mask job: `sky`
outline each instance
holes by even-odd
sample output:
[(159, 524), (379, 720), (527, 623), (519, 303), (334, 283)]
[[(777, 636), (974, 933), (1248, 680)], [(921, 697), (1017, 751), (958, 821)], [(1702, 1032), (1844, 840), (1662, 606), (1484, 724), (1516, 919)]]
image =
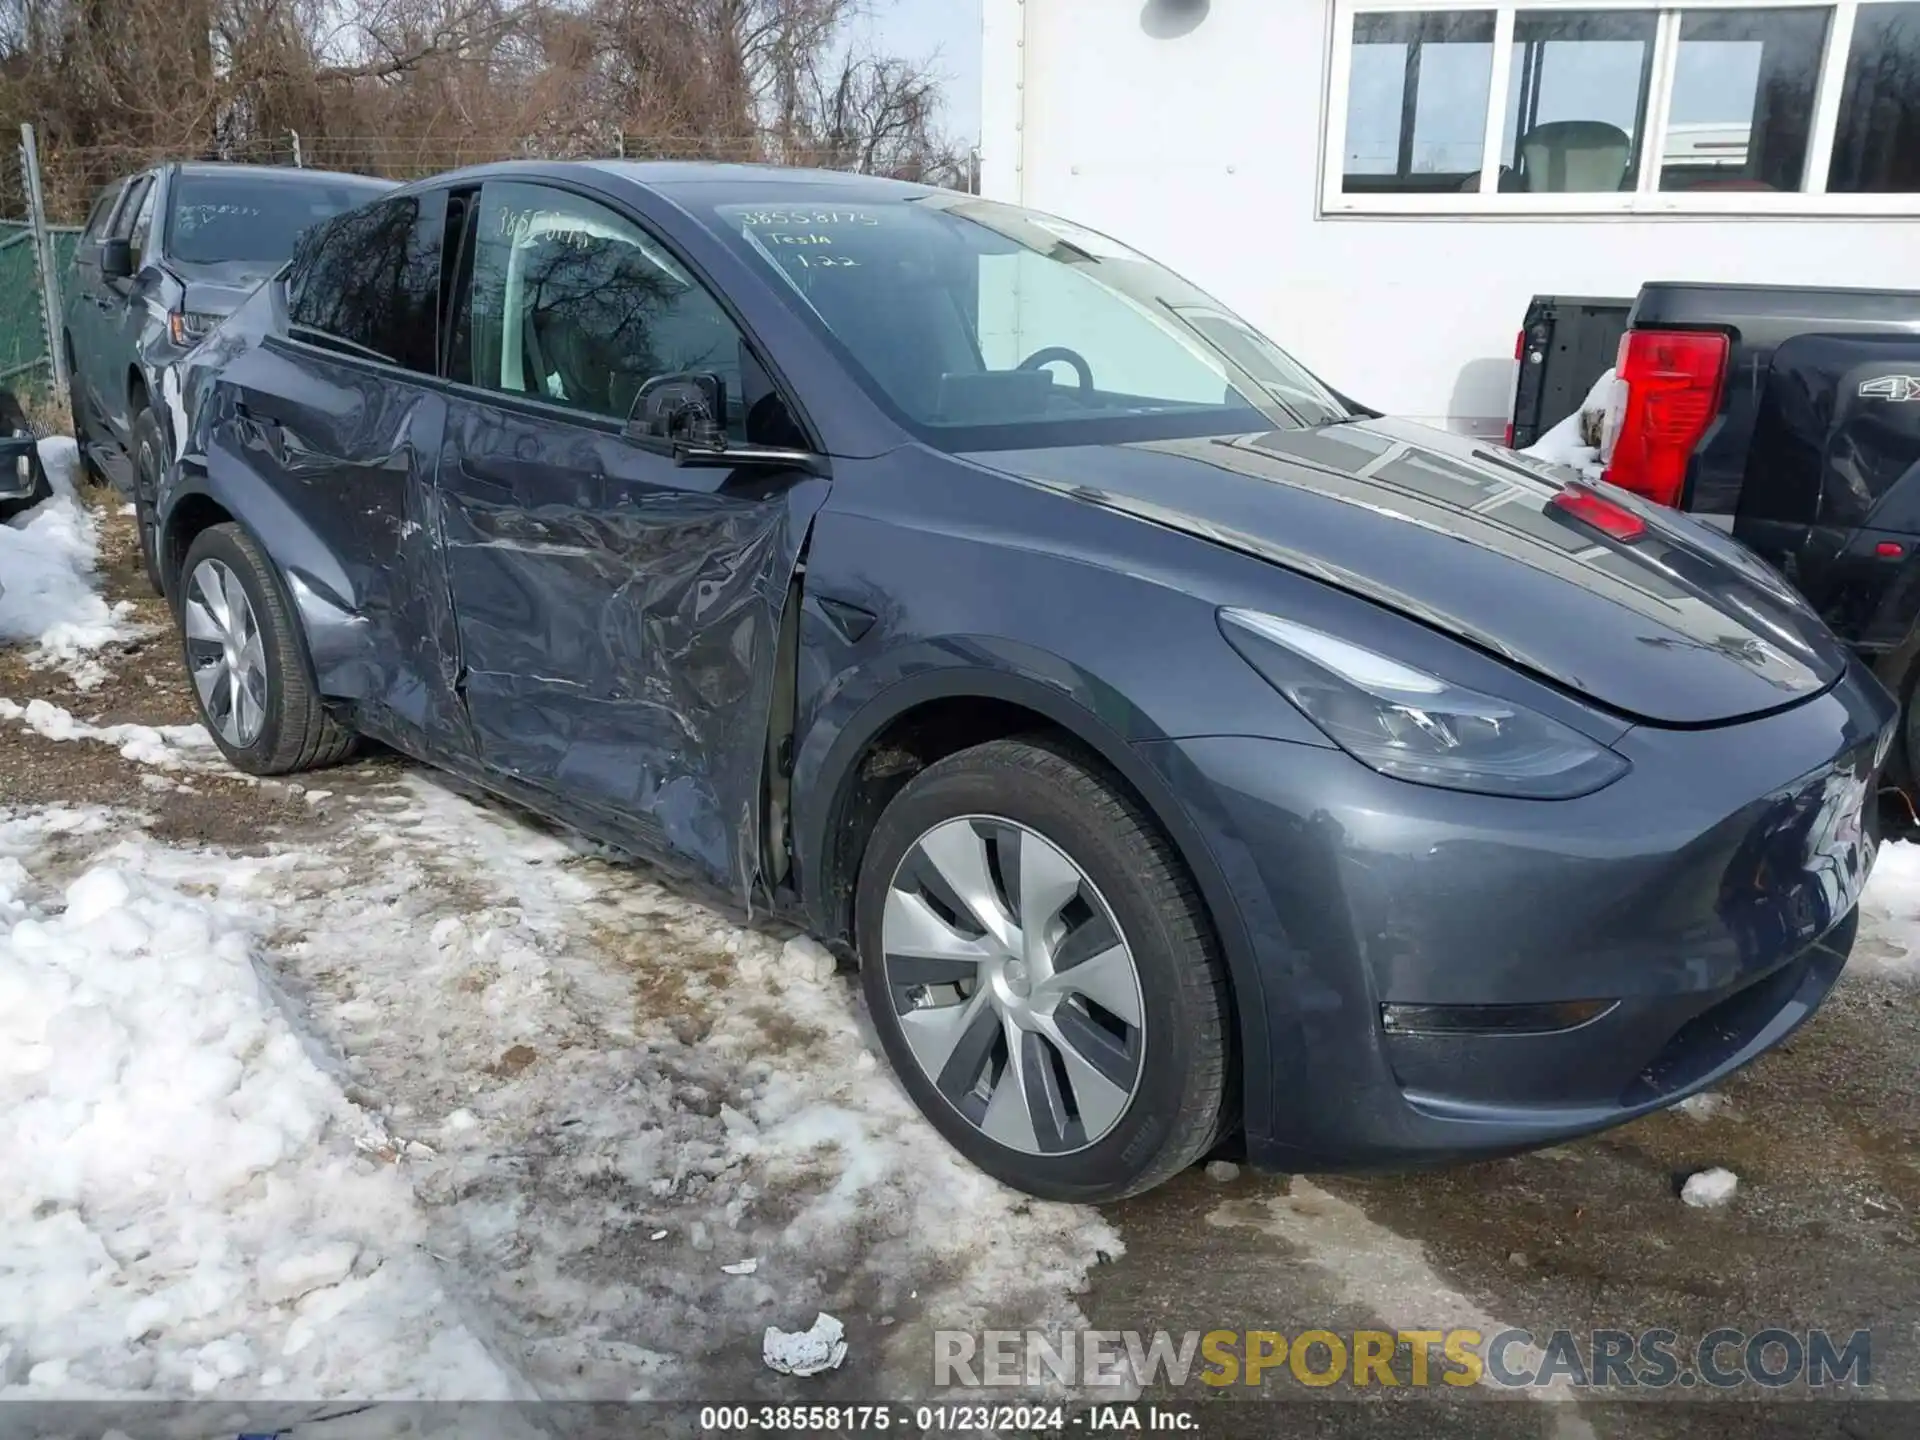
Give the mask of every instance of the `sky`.
[(977, 145), (980, 129), (981, 0), (870, 0), (871, 13), (859, 26), (858, 40), (868, 42), (877, 50), (911, 59), (932, 58), (943, 81), (946, 99), (945, 127), (959, 140)]

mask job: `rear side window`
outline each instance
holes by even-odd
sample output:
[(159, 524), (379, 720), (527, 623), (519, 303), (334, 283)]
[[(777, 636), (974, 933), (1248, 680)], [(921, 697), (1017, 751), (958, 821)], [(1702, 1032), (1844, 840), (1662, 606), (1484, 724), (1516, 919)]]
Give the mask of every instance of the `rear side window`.
[(425, 374), (436, 373), (440, 254), (445, 211), (445, 191), (382, 200), (339, 216), (309, 234), (301, 244), (287, 282), (290, 323), (299, 338), (349, 353), (398, 364)]

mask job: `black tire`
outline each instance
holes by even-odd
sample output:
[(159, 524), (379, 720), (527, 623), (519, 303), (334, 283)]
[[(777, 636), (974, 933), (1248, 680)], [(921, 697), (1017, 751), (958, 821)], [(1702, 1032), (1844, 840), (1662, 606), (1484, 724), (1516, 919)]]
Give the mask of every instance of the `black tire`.
[(89, 449), (91, 428), (90, 415), (82, 398), (77, 372), (73, 369), (73, 352), (70, 338), (67, 343), (69, 363), (68, 405), (73, 434), (78, 454), (77, 484), (102, 486), (107, 483), (105, 475), (91, 459)]
[(154, 507), (163, 473), (165, 448), (158, 420), (151, 409), (142, 409), (136, 416), (132, 432), (134, 445), (134, 507), (142, 560), (148, 582), (155, 595), (164, 595), (164, 580), (158, 557), (158, 533)]
[[(325, 711), (313, 684), (305, 642), (276, 571), (252, 537), (236, 523), (223, 523), (200, 532), (190, 547), (171, 591), (188, 682), (201, 718), (218, 748), (236, 768), (255, 775), (279, 775), (325, 767), (343, 761), (355, 747), (357, 737)], [(245, 743), (233, 743), (223, 732), (194, 679), (195, 663), (188, 639), (186, 608), (190, 600), (189, 584), (198, 566), (211, 559), (237, 578), (250, 606), (263, 653), (265, 678), (263, 716), (256, 735)]]
[[(879, 1039), (902, 1083), (930, 1122), (977, 1167), (1014, 1188), (1046, 1199), (1102, 1203), (1149, 1190), (1199, 1160), (1214, 1146), (1230, 1119), (1231, 997), (1217, 938), (1186, 867), (1152, 818), (1111, 777), (1046, 737), (994, 740), (931, 764), (903, 787), (880, 816), (863, 855), (856, 891), (856, 928), (866, 1001)], [(1097, 891), (1133, 960), (1143, 1036), (1130, 1100), (1103, 1135), (1066, 1153), (1036, 1153), (992, 1140), (943, 1093), (914, 1055), (897, 1008), (898, 984), (888, 979), (884, 940), (886, 899), (903, 862), (922, 840), (944, 823), (984, 815), (1044, 838)], [(993, 868), (1000, 901), (1014, 915), (1020, 906)], [(984, 1063), (1006, 1075), (1004, 1052)], [(989, 1068), (986, 1089), (998, 1088)]]

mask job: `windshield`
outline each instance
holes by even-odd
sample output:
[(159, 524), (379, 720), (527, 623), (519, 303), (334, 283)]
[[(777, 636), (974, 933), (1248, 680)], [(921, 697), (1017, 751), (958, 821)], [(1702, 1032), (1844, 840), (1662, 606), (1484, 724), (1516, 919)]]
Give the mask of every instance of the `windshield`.
[(174, 260), (189, 264), (249, 263), (272, 269), (290, 257), (300, 234), (310, 226), (360, 204), (389, 187), (375, 181), (358, 182), (333, 176), (297, 179), (277, 177), (268, 181), (244, 175), (186, 175), (179, 177), (172, 186), (168, 254)]
[(1053, 217), (954, 193), (899, 200), (717, 206), (713, 213), (728, 244), (780, 279), (807, 315), (842, 347), (866, 388), (932, 445), (957, 450), (1171, 438), (1322, 424), (1352, 418), (1339, 399), (1257, 331), (1181, 278), (1110, 239)]

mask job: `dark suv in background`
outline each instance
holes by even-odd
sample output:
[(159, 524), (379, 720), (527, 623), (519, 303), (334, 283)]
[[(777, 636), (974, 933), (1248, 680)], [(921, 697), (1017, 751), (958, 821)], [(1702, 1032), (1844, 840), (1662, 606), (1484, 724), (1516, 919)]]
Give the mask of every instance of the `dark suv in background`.
[(391, 187), (388, 181), (331, 172), (207, 163), (170, 163), (118, 180), (96, 196), (79, 242), (63, 320), (63, 342), (70, 373), (74, 430), (85, 463), (129, 494), (136, 506), (149, 577), (159, 589), (152, 548), (152, 508), (159, 467), (173, 436), (165, 378), (167, 369), (289, 258), (302, 231)]

